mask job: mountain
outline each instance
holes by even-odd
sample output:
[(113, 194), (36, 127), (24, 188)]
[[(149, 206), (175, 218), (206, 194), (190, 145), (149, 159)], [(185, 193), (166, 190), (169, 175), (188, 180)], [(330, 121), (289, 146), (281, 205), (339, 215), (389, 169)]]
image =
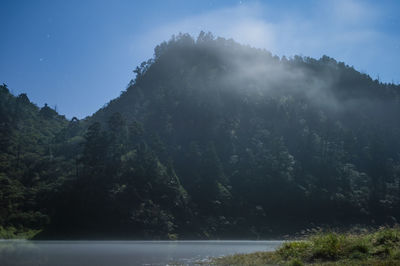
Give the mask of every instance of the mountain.
[[(233, 41), (214, 37), (209, 33), (201, 33), (196, 40), (186, 33), (175, 36), (155, 48), (154, 58), (144, 62), (134, 70), (136, 77), (122, 94), (91, 116), (81, 120), (67, 121), (48, 106), (39, 109), (25, 99), (27, 105), (34, 109), (33, 117), (21, 116), (19, 128), (9, 121), (13, 121), (8, 104), (18, 111), (18, 97), (11, 96), (3, 84), (1, 101), (2, 141), (8, 140), (5, 134), (12, 134), (13, 144), (2, 144), (0, 176), (10, 184), (1, 188), (2, 197), (10, 200), (1, 207), (3, 228), (13, 227), (44, 229), (37, 237), (90, 238), (261, 238), (296, 231), (313, 226), (349, 226), (359, 224), (371, 226), (397, 222), (400, 217), (400, 124), (397, 116), (400, 112), (400, 86), (379, 82), (334, 59), (324, 56), (318, 60), (306, 57), (280, 58), (266, 51), (241, 45)], [(39, 213), (42, 223), (28, 224), (29, 217), (14, 221), (10, 216), (17, 214), (24, 217), (26, 213)], [(32, 150), (18, 151), (16, 144), (17, 135), (31, 140)], [(30, 138), (31, 134), (44, 135), (40, 144)], [(29, 201), (20, 199), (14, 194), (32, 197)], [(16, 161), (22, 168), (17, 172)], [(26, 131), (29, 127), (39, 131)]]
[(0, 206), (0, 233), (4, 233), (3, 226), (8, 228), (11, 232), (20, 231), (24, 228), (39, 229), (49, 222), (49, 217), (43, 207), (49, 191), (59, 182), (58, 177), (68, 169), (59, 169), (63, 162), (62, 158), (54, 156), (55, 140), (56, 134), (68, 126), (68, 121), (47, 105), (41, 108), (31, 103), (26, 94), (21, 94), (17, 97), (12, 95), (4, 83), (0, 88)]

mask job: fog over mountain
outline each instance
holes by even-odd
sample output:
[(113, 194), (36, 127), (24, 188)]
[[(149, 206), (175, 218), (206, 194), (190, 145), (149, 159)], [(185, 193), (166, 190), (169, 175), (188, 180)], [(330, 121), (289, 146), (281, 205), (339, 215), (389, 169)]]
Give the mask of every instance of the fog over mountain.
[(197, 238), (263, 238), (290, 233), (315, 226), (376, 226), (396, 223), (400, 216), (400, 124), (398, 118), (400, 107), (400, 86), (379, 81), (325, 55), (319, 59), (297, 56), (288, 58), (275, 56), (265, 50), (257, 49), (203, 32), (196, 38), (184, 33), (154, 47), (154, 57), (135, 68), (136, 77), (120, 95), (88, 118), (68, 120), (47, 106), (40, 108), (31, 103), (25, 94), (13, 96), (4, 84), (0, 89), (1, 156), (0, 167), (0, 225), (6, 230), (26, 231), (30, 229), (42, 229), (39, 238), (147, 238), (156, 239)]

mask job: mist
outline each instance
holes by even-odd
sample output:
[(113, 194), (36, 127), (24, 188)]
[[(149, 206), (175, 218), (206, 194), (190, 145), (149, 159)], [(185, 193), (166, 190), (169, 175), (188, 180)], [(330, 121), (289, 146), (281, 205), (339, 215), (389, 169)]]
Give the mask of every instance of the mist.
[[(400, 61), (396, 54), (399, 37), (389, 34), (381, 29), (381, 22), (395, 23), (395, 15), (393, 11), (372, 2), (355, 0), (347, 1), (328, 1), (322, 3), (313, 0), (306, 13), (296, 5), (287, 6), (270, 3), (244, 1), (237, 6), (219, 9), (178, 20), (156, 28), (138, 39), (139, 47), (150, 56), (151, 52), (148, 48), (169, 39), (171, 35), (179, 33), (188, 33), (196, 37), (201, 31), (211, 32), (216, 36), (232, 39), (242, 44), (262, 49), (266, 49), (279, 56), (292, 57), (296, 55), (317, 58), (327, 55), (352, 66), (361, 71), (369, 74), (374, 78), (378, 77), (385, 82), (399, 82), (395, 72), (387, 67), (388, 62)], [(388, 56), (387, 51), (393, 51)], [(133, 47), (137, 47), (137, 41)]]
[[(109, 82), (126, 71), (126, 86), (117, 85), (120, 95), (106, 102), (90, 116), (70, 118), (49, 103), (39, 107), (32, 96), (34, 90), (15, 95), (13, 86), (3, 83), (0, 88), (0, 239), (26, 239), (26, 241), (0, 241), (0, 264), (56, 263), (133, 264), (182, 264), (238, 265), (315, 264), (400, 264), (400, 119), (400, 85), (388, 79), (395, 78), (400, 55), (394, 47), (399, 40), (394, 26), (388, 26), (393, 6), (355, 0), (324, 1), (306, 0), (307, 4), (292, 1), (288, 4), (241, 1), (234, 6), (225, 2), (197, 2), (187, 12), (167, 6), (173, 1), (147, 7), (152, 16), (141, 15), (150, 25), (125, 37), (113, 39), (114, 33), (123, 34), (136, 13), (122, 4), (115, 7), (102, 3), (103, 11), (84, 18), (97, 27), (93, 34), (97, 36), (105, 26), (110, 34), (106, 43), (82, 38), (90, 50), (103, 50), (106, 45), (112, 46), (115, 56), (131, 62), (122, 72), (118, 63), (104, 64), (101, 55), (90, 61), (86, 49), (79, 50), (82, 60), (75, 63), (79, 75), (96, 80), (75, 98), (73, 109), (83, 101), (88, 106), (115, 89)], [(22, 81), (30, 81), (23, 74), (24, 64), (13, 76)], [(85, 85), (77, 80), (77, 86), (70, 82), (72, 96)], [(108, 23), (97, 24), (99, 14), (108, 14)], [(40, 56), (39, 63), (47, 65), (51, 57)], [(57, 37), (54, 33), (45, 35), (47, 42)], [(5, 38), (2, 45), (9, 46), (13, 39)], [(55, 87), (52, 92), (64, 99), (61, 92)], [(102, 72), (98, 65), (111, 69), (109, 73)], [(88, 72), (79, 64), (94, 66)], [(65, 72), (55, 64), (51, 71)], [(260, 252), (235, 256), (236, 252)], [(60, 23), (70, 22), (72, 16), (67, 16)], [(10, 64), (9, 73), (19, 63)], [(81, 27), (68, 27), (73, 33)], [(146, 5), (138, 0), (134, 7)], [(61, 80), (49, 75), (48, 80)], [(35, 67), (31, 73), (41, 73)]]

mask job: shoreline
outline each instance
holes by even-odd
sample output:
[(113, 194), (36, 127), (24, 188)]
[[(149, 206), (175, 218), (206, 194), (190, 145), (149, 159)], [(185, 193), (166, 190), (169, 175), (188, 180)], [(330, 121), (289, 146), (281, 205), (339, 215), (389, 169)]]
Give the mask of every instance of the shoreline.
[(211, 259), (212, 265), (239, 265), (243, 266), (248, 265), (338, 265), (400, 265), (400, 227), (388, 228), (382, 228), (377, 230), (358, 234), (329, 232), (316, 234), (311, 236), (304, 240), (286, 241), (277, 250), (273, 251), (258, 252), (246, 254), (238, 254)]

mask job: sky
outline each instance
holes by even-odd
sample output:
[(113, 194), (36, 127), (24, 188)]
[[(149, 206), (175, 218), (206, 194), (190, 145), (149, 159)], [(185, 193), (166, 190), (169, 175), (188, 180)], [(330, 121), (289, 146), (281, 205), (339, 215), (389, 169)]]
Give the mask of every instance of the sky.
[(277, 55), (290, 57), (295, 55), (310, 56), (318, 59), (323, 55), (327, 55), (345, 63), (383, 82), (400, 84), (400, 1), (394, 0), (369, 1), (365, 0), (272, 0), (258, 1), (244, 0), (240, 1), (216, 0), (153, 0), (143, 1), (125, 0), (47, 0), (0, 0), (0, 84), (5, 83), (14, 94), (27, 93), (31, 101), (41, 107), (46, 103), (68, 118), (76, 117), (83, 118), (93, 113), (125, 90), (130, 80), (134, 78), (133, 70), (142, 62), (152, 57), (156, 45), (181, 32), (196, 36), (202, 30), (224, 38), (232, 38), (239, 43), (265, 49)]

